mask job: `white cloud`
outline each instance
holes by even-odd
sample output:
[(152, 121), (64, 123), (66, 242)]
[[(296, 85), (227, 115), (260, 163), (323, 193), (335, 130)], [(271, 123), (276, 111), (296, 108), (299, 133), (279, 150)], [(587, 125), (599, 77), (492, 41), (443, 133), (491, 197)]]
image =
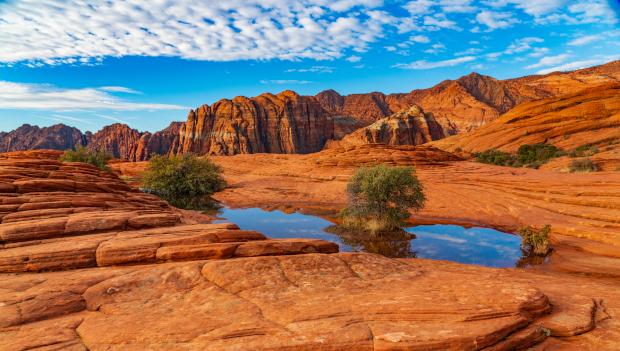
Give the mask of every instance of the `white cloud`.
[(58, 122), (75, 122), (79, 123), (86, 124), (94, 125), (94, 123), (88, 119), (71, 116), (57, 114), (53, 114), (47, 119)]
[(179, 0), (174, 2), (141, 0), (123, 1), (38, 0), (17, 0), (0, 3), (0, 62), (25, 62), (31, 64), (76, 64), (100, 61), (102, 57), (110, 56), (117, 57), (132, 55), (153, 56), (170, 56), (198, 60), (221, 61), (252, 59), (331, 59), (340, 57), (348, 50), (365, 51), (369, 44), (384, 35), (386, 28), (402, 25), (385, 13), (374, 9), (384, 4), (382, 0), (301, 0), (297, 1), (279, 0), (256, 0), (206, 1)]
[(544, 58), (540, 59), (538, 63), (530, 65), (525, 67), (527, 69), (532, 69), (549, 66), (556, 65), (557, 65), (566, 61), (571, 55), (567, 54), (559, 54), (561, 55), (542, 57)]
[(511, 13), (505, 12), (482, 11), (476, 15), (477, 22), (488, 27), (489, 30), (501, 29), (510, 27), (514, 24), (519, 22), (518, 20), (512, 17)]
[(535, 47), (530, 54), (527, 55), (530, 57), (541, 57), (545, 55), (550, 51), (548, 48), (544, 47)]
[(424, 35), (415, 35), (417, 36), (412, 36), (408, 39), (411, 41), (418, 43), (428, 43), (430, 42), (430, 38)]
[(522, 10), (526, 13), (533, 16), (539, 16), (551, 13), (561, 8), (569, 0), (488, 0), (482, 2), (489, 6), (497, 8), (501, 8), (511, 4), (518, 8)]
[[(598, 58), (596, 59), (585, 60), (579, 61), (575, 61), (561, 65), (548, 68), (535, 72), (538, 74), (547, 74), (552, 72), (561, 71), (568, 71), (585, 68), (597, 65), (602, 64), (611, 60), (613, 58)], [(619, 57), (615, 57), (616, 60)]]
[(457, 56), (474, 55), (476, 55), (482, 52), (482, 49), (478, 48), (470, 48), (468, 49), (463, 51), (457, 52), (453, 55)]
[(434, 54), (440, 53), (446, 51), (446, 47), (444, 44), (440, 43), (435, 43), (437, 44), (433, 44), (430, 49), (424, 50), (425, 53)]
[(571, 5), (567, 8), (571, 15), (566, 18), (575, 23), (603, 23), (614, 24), (618, 22), (615, 11), (609, 6), (609, 2), (606, 0), (589, 0), (585, 1), (581, 1)]
[(17, 83), (5, 81), (0, 81), (0, 109), (40, 109), (56, 111), (69, 110), (169, 110), (182, 110), (187, 109), (187, 107), (175, 105), (150, 103), (132, 102), (124, 100), (112, 95), (100, 88), (64, 89), (50, 85)]
[(403, 6), (410, 14), (415, 15), (427, 14), (427, 13), (431, 12), (431, 7), (435, 5), (434, 1), (430, 0), (414, 0), (409, 2)]
[(439, 68), (455, 66), (464, 63), (473, 61), (477, 58), (473, 56), (467, 56), (463, 57), (446, 60), (430, 62), (423, 60), (416, 61), (406, 64), (402, 63), (394, 65), (395, 68), (408, 69), (418, 70)]
[(451, 13), (469, 13), (477, 11), (477, 7), (473, 5), (471, 0), (439, 0), (439, 4), (444, 12)]
[(307, 68), (303, 68), (289, 69), (285, 70), (286, 73), (294, 72), (305, 73), (332, 73), (334, 72), (336, 68), (335, 67), (327, 66), (312, 66)]
[(260, 80), (261, 85), (262, 84), (266, 84), (287, 85), (303, 85), (313, 83), (312, 81), (302, 80)]
[(424, 24), (426, 29), (431, 30), (450, 29), (457, 30), (461, 30), (461, 28), (457, 26), (457, 23), (453, 21), (448, 19), (444, 13), (439, 13), (432, 16), (424, 16)]
[(604, 37), (603, 36), (599, 34), (596, 34), (592, 35), (588, 35), (579, 37), (569, 42), (568, 41), (568, 45), (573, 46), (582, 46), (602, 39)]
[(358, 56), (351, 56), (347, 58), (346, 61), (355, 63), (356, 62), (362, 61), (361, 60), (362, 58)]
[(119, 86), (102, 86), (104, 87), (100, 87), (97, 89), (109, 92), (123, 93), (130, 94), (142, 94), (142, 92), (137, 91), (130, 88)]
[(107, 115), (99, 114), (94, 114), (94, 115), (108, 120), (125, 124), (129, 124), (130, 123), (126, 121), (117, 117)]
[(516, 40), (512, 42), (504, 52), (504, 54), (511, 54), (524, 52), (528, 51), (533, 50), (532, 44), (544, 42), (544, 39), (536, 37), (525, 37)]

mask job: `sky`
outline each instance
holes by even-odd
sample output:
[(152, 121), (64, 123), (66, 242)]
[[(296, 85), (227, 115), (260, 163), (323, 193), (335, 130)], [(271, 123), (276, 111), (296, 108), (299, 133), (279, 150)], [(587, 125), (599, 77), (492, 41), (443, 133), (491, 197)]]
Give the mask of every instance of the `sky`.
[(334, 89), (342, 94), (378, 91), (392, 93), (430, 87), (446, 79), (455, 79), (473, 71), (501, 79), (582, 68), (620, 59), (620, 0), (232, 0), (133, 0), (129, 1), (37, 0), (0, 0), (0, 131), (9, 131), (25, 123), (42, 126), (62, 123), (92, 132), (112, 123), (125, 123), (141, 131), (156, 131), (164, 128), (172, 121), (184, 121), (189, 109), (239, 95), (255, 96), (265, 92), (277, 93), (289, 89), (304, 95), (312, 95), (326, 89)]

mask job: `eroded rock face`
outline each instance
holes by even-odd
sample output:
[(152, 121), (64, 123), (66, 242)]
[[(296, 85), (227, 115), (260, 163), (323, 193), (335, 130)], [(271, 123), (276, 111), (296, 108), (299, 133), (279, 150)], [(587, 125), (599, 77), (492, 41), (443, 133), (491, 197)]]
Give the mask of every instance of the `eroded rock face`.
[(87, 141), (85, 136), (78, 129), (59, 124), (49, 127), (40, 128), (36, 126), (25, 124), (20, 127), (8, 133), (0, 133), (0, 152), (4, 152), (39, 149), (51, 149), (64, 150), (86, 145)]
[(509, 152), (516, 152), (521, 145), (547, 142), (569, 151), (583, 145), (598, 145), (601, 149), (620, 143), (620, 84), (604, 85), (574, 93), (526, 103), (520, 105), (511, 110), (500, 118), (484, 126), (471, 133), (459, 135), (433, 142), (434, 146), (450, 151), (458, 149), (470, 152), (479, 152), (494, 148)]
[(105, 127), (90, 137), (88, 145), (89, 148), (95, 150), (105, 151), (117, 158), (134, 161), (136, 158), (139, 144), (141, 144), (142, 133), (124, 124), (117, 123), (106, 127)]
[(420, 145), (431, 141), (440, 139), (444, 137), (444, 131), (431, 114), (425, 113), (417, 106), (415, 105), (410, 108), (399, 112), (388, 117), (381, 119), (366, 127), (361, 128), (346, 136), (341, 140), (329, 143), (327, 147), (347, 146), (369, 144), (404, 145)]
[(603, 65), (565, 73), (557, 72), (542, 76), (531, 76), (506, 80), (500, 80), (474, 73), (455, 80), (444, 81), (429, 89), (420, 89), (405, 93), (388, 95), (378, 92), (343, 96), (332, 90), (326, 90), (314, 96), (301, 96), (289, 90), (276, 95), (266, 93), (254, 98), (238, 97), (231, 100), (222, 100), (210, 106), (204, 105), (190, 112), (185, 123), (174, 123), (162, 131), (154, 133), (142, 133), (120, 124), (109, 126), (94, 134), (89, 132), (83, 135), (77, 130), (62, 125), (40, 129), (26, 125), (11, 133), (0, 133), (0, 151), (43, 148), (64, 149), (88, 144), (89, 148), (108, 151), (120, 159), (134, 161), (145, 160), (154, 154), (178, 154), (190, 152), (212, 155), (230, 155), (248, 153), (307, 153), (320, 151), (328, 140), (338, 140), (360, 128), (364, 128), (384, 118), (415, 105), (432, 114), (446, 136), (474, 130), (494, 120), (520, 103), (577, 92), (586, 88), (620, 81), (620, 60)]
[(277, 95), (265, 94), (252, 98), (238, 97), (232, 100), (222, 100), (210, 106), (204, 105), (190, 112), (187, 122), (181, 127), (179, 141), (173, 148), (172, 152), (178, 154), (193, 152), (193, 153), (213, 155), (232, 155), (242, 153), (307, 153), (320, 150), (328, 139), (333, 137), (333, 120), (326, 115), (316, 99), (299, 95), (291, 91), (285, 91)]
[[(609, 337), (618, 324), (608, 316), (616, 311), (615, 304), (607, 305), (616, 290), (570, 276), (565, 278), (423, 260), (396, 260), (366, 253), (337, 253), (337, 245), (323, 240), (295, 239), (269, 239), (254, 231), (243, 231), (233, 224), (187, 224), (179, 212), (161, 200), (126, 187), (116, 176), (86, 165), (58, 162), (59, 151), (13, 153), (0, 155), (1, 220), (0, 227), (0, 350), (27, 350), (36, 348), (80, 350), (414, 350), (426, 349), (457, 350), (520, 350), (540, 344), (557, 345), (553, 338), (584, 334), (595, 328)], [(411, 163), (402, 147), (379, 146), (384, 152), (373, 153), (369, 145), (349, 149), (361, 163), (361, 156), (391, 158), (396, 162)], [(439, 159), (450, 154), (428, 148), (425, 152)], [(589, 296), (565, 292), (571, 286), (582, 288)], [(601, 350), (614, 341), (608, 337), (596, 344)], [(285, 155), (262, 155), (281, 158)], [(543, 288), (534, 286), (540, 280)]]

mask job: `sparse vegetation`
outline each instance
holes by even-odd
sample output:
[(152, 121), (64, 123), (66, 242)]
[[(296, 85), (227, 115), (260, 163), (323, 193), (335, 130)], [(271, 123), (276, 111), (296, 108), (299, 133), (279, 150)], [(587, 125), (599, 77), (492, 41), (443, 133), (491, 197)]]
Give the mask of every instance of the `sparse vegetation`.
[(568, 170), (572, 173), (583, 173), (594, 172), (598, 171), (598, 166), (589, 158), (584, 158), (580, 159), (576, 159), (572, 161)]
[(541, 228), (536, 228), (531, 226), (527, 226), (519, 229), (518, 232), (522, 239), (521, 249), (528, 256), (546, 256), (551, 250), (549, 239), (549, 235), (551, 231), (551, 225), (546, 225)]
[(155, 156), (150, 160), (148, 168), (143, 177), (143, 186), (145, 191), (153, 193), (163, 198), (178, 207), (196, 209), (205, 209), (212, 208), (214, 203), (209, 197), (216, 192), (222, 190), (226, 187), (226, 183), (222, 176), (221, 168), (206, 158), (199, 158), (193, 155), (185, 155), (181, 156)]
[(491, 149), (478, 153), (476, 156), (476, 160), (481, 163), (492, 164), (500, 166), (513, 166), (516, 160), (516, 159), (512, 154), (500, 151), (496, 149)]
[(82, 146), (78, 146), (75, 150), (67, 150), (61, 155), (60, 160), (64, 162), (80, 162), (90, 164), (97, 167), (102, 170), (109, 171), (110, 169), (106, 163), (113, 157), (110, 154), (104, 151), (93, 151), (86, 148)]
[(544, 143), (539, 143), (537, 144), (528, 144), (520, 146), (516, 154), (512, 154), (495, 149), (487, 150), (476, 155), (476, 158), (478, 162), (502, 166), (519, 167), (524, 167), (536, 168), (554, 158), (564, 155), (562, 150), (553, 145)]
[(412, 167), (389, 167), (381, 165), (368, 168), (360, 168), (352, 177), (347, 188), (349, 199), (348, 207), (341, 212), (342, 227), (361, 230), (374, 233), (399, 230), (409, 216), (409, 209), (418, 210), (424, 206), (425, 200), (422, 186), (416, 176)]
[(588, 157), (598, 153), (600, 149), (596, 146), (590, 145), (583, 145), (576, 148), (576, 149), (569, 153), (569, 156), (574, 158), (579, 157)]

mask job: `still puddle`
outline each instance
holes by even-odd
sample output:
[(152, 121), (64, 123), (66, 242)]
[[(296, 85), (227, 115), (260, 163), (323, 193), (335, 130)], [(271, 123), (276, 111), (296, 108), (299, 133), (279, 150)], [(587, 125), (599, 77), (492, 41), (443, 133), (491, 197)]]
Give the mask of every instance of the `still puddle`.
[(486, 228), (467, 228), (455, 225), (423, 225), (405, 228), (406, 232), (380, 237), (361, 237), (356, 233), (343, 233), (335, 234), (325, 230), (334, 224), (319, 217), (297, 213), (288, 214), (280, 211), (266, 211), (258, 208), (238, 209), (224, 208), (221, 212), (219, 222), (234, 222), (242, 229), (259, 231), (272, 238), (306, 238), (323, 239), (337, 243), (342, 251), (362, 251), (382, 254), (391, 257), (413, 257), (452, 261), (469, 264), (475, 264), (493, 267), (513, 267), (518, 264), (522, 256), (520, 248), (521, 240), (518, 236)]

